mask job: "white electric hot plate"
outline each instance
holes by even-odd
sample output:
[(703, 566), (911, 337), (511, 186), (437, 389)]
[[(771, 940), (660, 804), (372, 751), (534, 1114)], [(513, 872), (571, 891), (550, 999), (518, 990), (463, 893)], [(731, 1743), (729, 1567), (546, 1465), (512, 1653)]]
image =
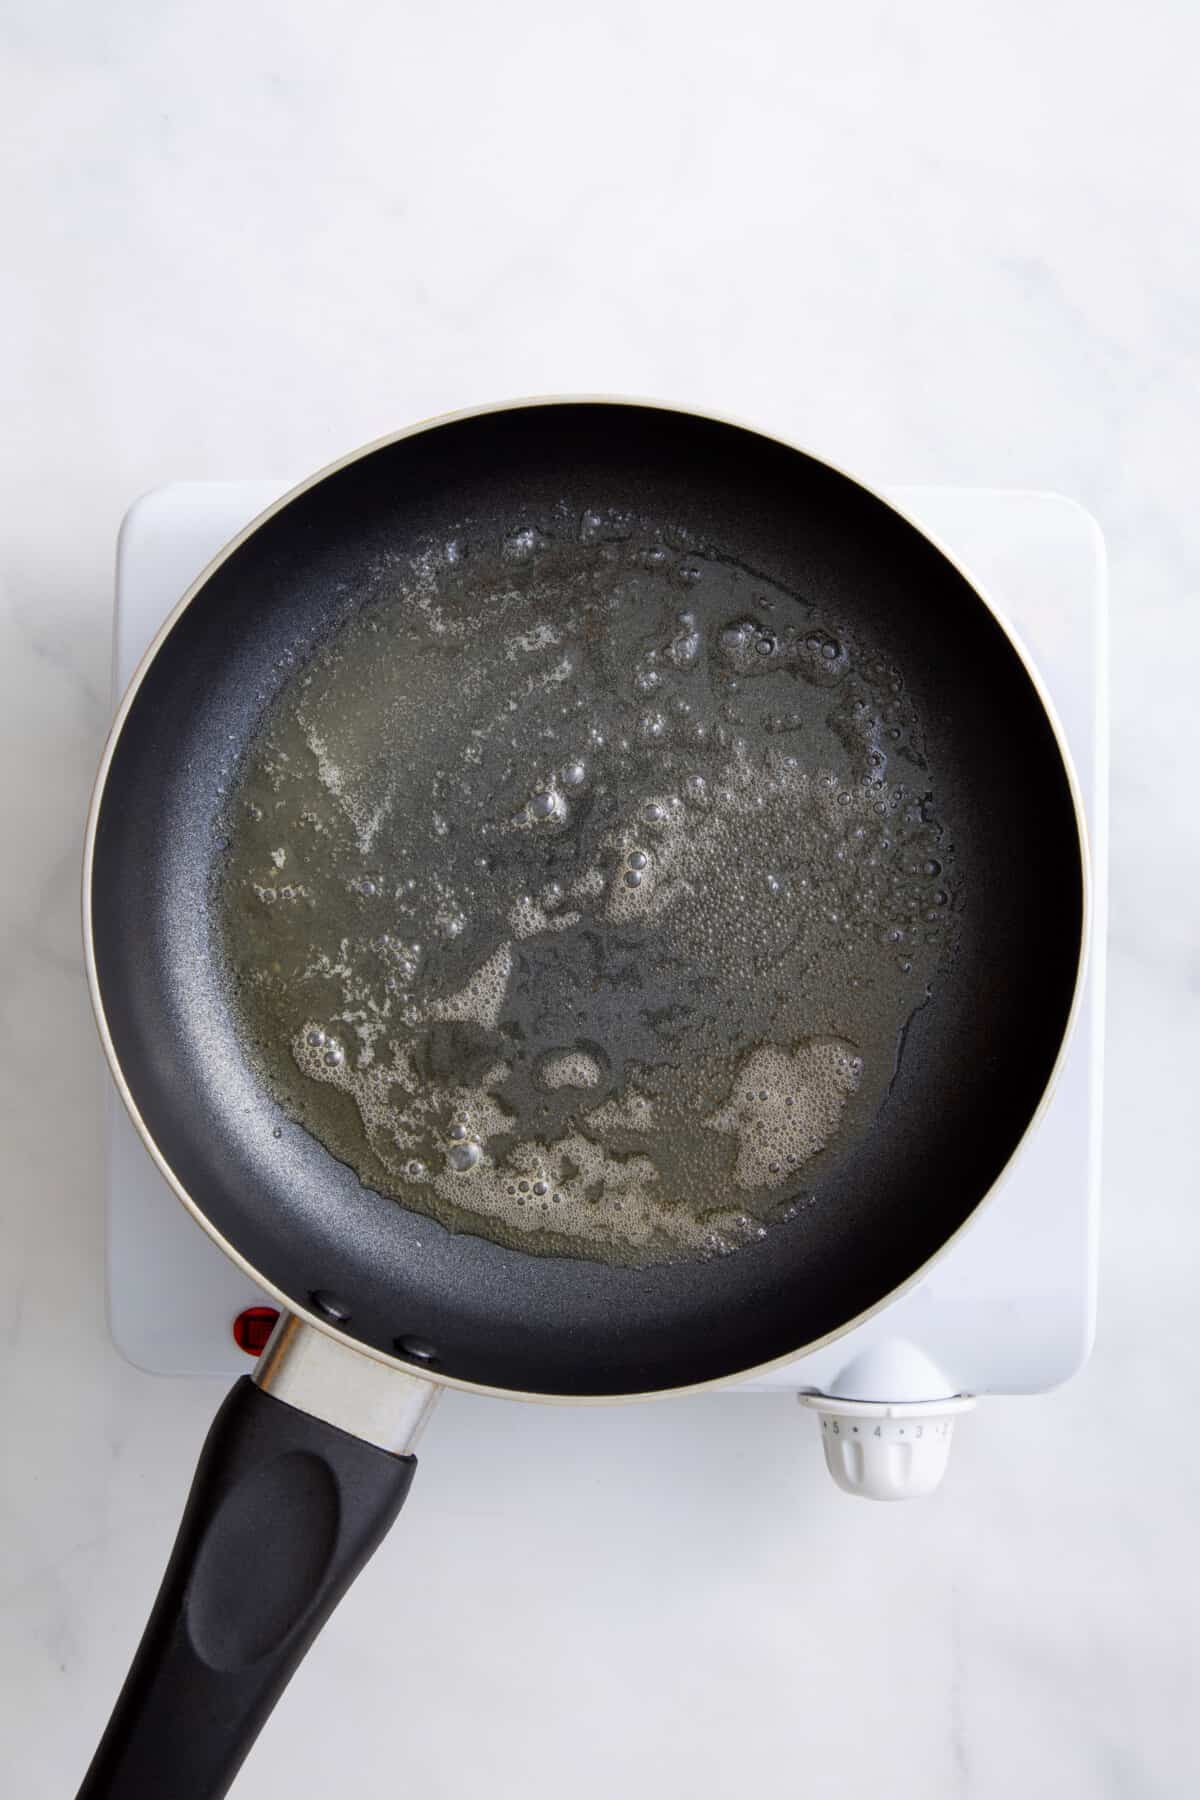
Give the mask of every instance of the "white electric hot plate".
[[(1075, 1374), (1087, 1357), (1093, 1333), (1100, 1134), (1107, 857), (1106, 587), (1103, 543), (1092, 517), (1065, 497), (1037, 492), (895, 487), (888, 496), (936, 538), (980, 584), (1029, 650), (1058, 712), (1076, 765), (1089, 827), (1094, 905), (1090, 961), (1076, 1028), (1049, 1106), (985, 1206), (923, 1278), (868, 1322), (814, 1352), (740, 1385), (800, 1392), (817, 1412), (829, 1469), (847, 1490), (887, 1499), (931, 1491), (945, 1466), (955, 1414), (977, 1395), (1042, 1393)], [(108, 1156), (108, 1286), (111, 1333), (118, 1347), (135, 1365), (163, 1375), (237, 1375), (260, 1342), (245, 1311), (272, 1303), (209, 1240), (175, 1199), (142, 1146), (113, 1092)], [(291, 484), (248, 481), (171, 484), (138, 499), (124, 519), (118, 547), (113, 669), (114, 704), (162, 619), (214, 553)]]

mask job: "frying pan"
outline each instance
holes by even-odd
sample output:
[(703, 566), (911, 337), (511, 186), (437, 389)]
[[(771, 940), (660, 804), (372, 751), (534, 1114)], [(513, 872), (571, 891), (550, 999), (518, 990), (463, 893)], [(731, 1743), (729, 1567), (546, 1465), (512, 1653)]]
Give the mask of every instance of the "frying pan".
[[(112, 1075), (153, 1159), (198, 1222), (286, 1310), (254, 1376), (236, 1384), (212, 1426), (153, 1615), (81, 1794), (121, 1800), (206, 1800), (225, 1793), (264, 1719), (321, 1624), (397, 1514), (416, 1466), (411, 1448), (434, 1395), (447, 1386), (537, 1399), (617, 1400), (713, 1385), (808, 1351), (889, 1302), (956, 1236), (992, 1189), (1045, 1101), (1069, 1030), (1085, 946), (1086, 868), (1081, 811), (1065, 748), (1043, 692), (1017, 644), (969, 578), (915, 526), (862, 484), (798, 449), (730, 422), (642, 402), (564, 400), (516, 403), (441, 419), (372, 445), (316, 476), (268, 510), (212, 563), (170, 616), (136, 673), (106, 747), (89, 818), (84, 873), (85, 944), (92, 997)], [(819, 604), (896, 664), (924, 726), (940, 815), (951, 821), (960, 886), (955, 953), (897, 1047), (896, 1075), (871, 1125), (818, 1176), (815, 1202), (733, 1255), (632, 1267), (520, 1251), (435, 1225), (369, 1188), (301, 1128), (276, 1136), (279, 1110), (251, 1066), (240, 1039), (209, 901), (222, 854), (221, 809), (244, 752), (286, 676), (345, 619), (381, 565), (401, 566), (468, 517), (475, 542), (496, 545), (531, 522), (610, 509), (660, 520)]]

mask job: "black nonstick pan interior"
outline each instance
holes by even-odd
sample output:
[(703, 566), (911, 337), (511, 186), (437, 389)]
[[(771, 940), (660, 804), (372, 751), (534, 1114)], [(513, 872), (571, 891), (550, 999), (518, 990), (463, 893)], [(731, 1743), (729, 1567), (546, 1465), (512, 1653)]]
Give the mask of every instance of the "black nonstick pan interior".
[[(714, 1379), (799, 1350), (844, 1325), (909, 1279), (972, 1213), (1011, 1156), (1041, 1097), (1062, 1042), (1077, 974), (1082, 928), (1082, 852), (1070, 784), (1045, 707), (1015, 648), (966, 579), (914, 528), (854, 482), (796, 451), (731, 425), (643, 405), (569, 403), (522, 406), (445, 423), (366, 453), (297, 495), (222, 561), (181, 614), (146, 671), (115, 745), (98, 816), (90, 892), (96, 974), (108, 1033), (136, 1109), (167, 1163), (217, 1233), (278, 1291), (303, 1307), (323, 1306), (354, 1339), (391, 1355), (430, 1345), (436, 1372), (493, 1387), (580, 1396), (655, 1391)], [(469, 522), (479, 543), (564, 513), (625, 509), (664, 520), (812, 601), (894, 661), (923, 720), (940, 812), (952, 828), (960, 886), (955, 954), (906, 1032), (890, 1092), (870, 1128), (811, 1172), (812, 1202), (758, 1243), (727, 1256), (636, 1268), (525, 1254), (440, 1227), (375, 1193), (280, 1112), (245, 1061), (231, 1015), (210, 906), (223, 800), (239, 758), (273, 693), (388, 565)]]

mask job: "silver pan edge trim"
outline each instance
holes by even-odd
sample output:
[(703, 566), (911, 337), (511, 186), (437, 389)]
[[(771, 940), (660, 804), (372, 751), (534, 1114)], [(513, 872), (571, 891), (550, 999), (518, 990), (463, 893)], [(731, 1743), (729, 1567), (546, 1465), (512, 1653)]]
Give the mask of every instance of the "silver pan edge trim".
[(1053, 1067), (1026, 1128), (996, 1180), (955, 1231), (911, 1275), (868, 1308), (822, 1336), (763, 1363), (706, 1381), (644, 1392), (581, 1396), (518, 1390), (469, 1381), (421, 1367), (419, 1382), (495, 1397), (564, 1405), (610, 1405), (718, 1390), (781, 1368), (839, 1339), (873, 1318), (918, 1284), (1001, 1192), (1054, 1096), (1080, 1014), (1091, 945), (1094, 905), (1090, 836), (1077, 773), (1056, 708), (1021, 637), (979, 581), (942, 541), (891, 499), (838, 464), (779, 435), (729, 415), (703, 411), (662, 400), (625, 395), (563, 394), (494, 401), (426, 418), (347, 453), (298, 483), (249, 522), (201, 571), (166, 618), (136, 666), (106, 738), (90, 802), (84, 840), (82, 876), (82, 923), (85, 966), (93, 1013), (110, 1072), (127, 1113), (161, 1175), (197, 1223), (241, 1271), (297, 1319), (361, 1357), (413, 1376), (414, 1364), (364, 1344), (305, 1307), (256, 1268), (222, 1235), (173, 1171), (141, 1115), (125, 1077), (109, 1028), (96, 963), (91, 896), (97, 828), (110, 769), (123, 726), (151, 665), (176, 623), (223, 563), (266, 522), (320, 482), (372, 454), (421, 433), (473, 418), (552, 405), (630, 406), (680, 414), (743, 431), (807, 457), (860, 488), (934, 546), (978, 598), (1011, 645), (1049, 720), (1068, 785), (1080, 848), (1081, 926), (1071, 1003)]

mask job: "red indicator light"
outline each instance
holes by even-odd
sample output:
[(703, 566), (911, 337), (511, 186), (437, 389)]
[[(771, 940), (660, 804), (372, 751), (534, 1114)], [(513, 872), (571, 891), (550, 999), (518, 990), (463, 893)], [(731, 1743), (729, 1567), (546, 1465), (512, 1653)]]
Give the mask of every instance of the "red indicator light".
[(257, 1357), (264, 1348), (280, 1315), (277, 1309), (267, 1306), (252, 1306), (243, 1310), (233, 1321), (232, 1332), (238, 1347), (249, 1355)]

